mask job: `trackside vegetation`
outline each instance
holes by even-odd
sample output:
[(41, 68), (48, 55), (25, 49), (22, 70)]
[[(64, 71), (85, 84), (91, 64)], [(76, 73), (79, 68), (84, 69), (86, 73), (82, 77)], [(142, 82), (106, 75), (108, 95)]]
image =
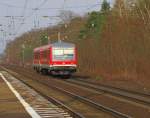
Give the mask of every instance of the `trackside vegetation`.
[[(116, 0), (115, 6), (111, 8), (109, 3), (105, 0), (104, 1), (100, 10), (89, 13), (83, 17), (76, 16), (68, 22), (64, 24), (60, 24), (56, 26), (43, 29), (39, 29), (28, 32), (17, 38), (13, 41), (8, 44), (5, 51), (5, 55), (4, 59), (7, 62), (5, 63), (18, 64), (22, 65), (22, 49), (24, 52), (24, 64), (32, 64), (32, 52), (33, 48), (55, 41), (57, 38), (57, 34), (60, 30), (61, 34), (61, 39), (66, 41), (76, 43), (78, 50), (78, 73), (85, 75), (94, 76), (98, 78), (108, 78), (115, 79), (119, 78), (126, 79), (132, 79), (136, 78), (138, 79), (143, 78), (150, 79), (150, 72), (149, 74), (150, 67), (150, 0), (136, 0), (132, 2), (128, 0)], [(24, 49), (20, 46), (23, 44), (26, 45)], [(45, 36), (45, 35), (49, 36), (49, 42)]]
[(110, 4), (105, 0), (104, 0), (103, 5), (102, 3), (101, 10), (98, 12), (94, 11), (88, 14), (88, 18), (87, 23), (86, 23), (84, 28), (80, 31), (79, 38), (83, 39), (87, 39), (85, 38), (89, 37), (96, 39), (99, 39), (101, 35), (101, 33), (103, 29), (103, 27), (105, 24), (106, 19), (108, 14), (109, 14), (110, 10)]

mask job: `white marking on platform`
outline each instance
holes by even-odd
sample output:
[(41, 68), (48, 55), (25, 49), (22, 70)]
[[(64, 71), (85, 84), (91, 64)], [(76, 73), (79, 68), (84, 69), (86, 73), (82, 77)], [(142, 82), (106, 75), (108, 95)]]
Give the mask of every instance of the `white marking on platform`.
[(25, 109), (29, 114), (32, 118), (41, 118), (41, 116), (28, 104), (23, 98), (15, 89), (7, 80), (3, 75), (1, 72), (0, 75), (5, 82), (8, 86), (9, 88), (14, 94), (23, 106)]
[[(51, 103), (39, 95), (33, 90), (21, 82), (17, 79), (6, 72), (1, 71), (3, 72), (2, 73), (0, 72), (1, 73), (0, 76), (4, 76), (7, 81), (10, 82), (11, 86), (12, 86), (17, 90), (19, 91), (21, 97), (23, 98), (25, 96), (26, 103), (27, 101), (28, 103), (35, 111), (40, 117), (31, 117), (34, 118), (70, 118), (70, 117), (69, 113), (67, 116), (66, 111), (65, 111), (57, 106)], [(29, 97), (26, 98), (26, 96), (27, 96)], [(28, 101), (29, 98), (29, 103)]]

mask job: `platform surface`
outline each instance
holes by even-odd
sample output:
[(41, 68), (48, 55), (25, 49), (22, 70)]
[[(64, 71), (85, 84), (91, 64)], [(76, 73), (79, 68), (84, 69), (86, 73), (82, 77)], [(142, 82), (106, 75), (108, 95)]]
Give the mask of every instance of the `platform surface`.
[(31, 118), (29, 114), (27, 113), (22, 105), (16, 97), (8, 87), (7, 85), (1, 77), (0, 78), (0, 118)]

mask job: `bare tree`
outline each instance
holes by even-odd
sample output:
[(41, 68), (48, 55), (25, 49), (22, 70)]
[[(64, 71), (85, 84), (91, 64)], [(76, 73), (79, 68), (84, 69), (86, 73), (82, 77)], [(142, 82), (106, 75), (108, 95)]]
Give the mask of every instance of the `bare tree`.
[(68, 23), (74, 18), (78, 16), (77, 14), (72, 11), (68, 10), (62, 10), (61, 12), (60, 10), (60, 15), (59, 15), (61, 20), (62, 20), (63, 23)]

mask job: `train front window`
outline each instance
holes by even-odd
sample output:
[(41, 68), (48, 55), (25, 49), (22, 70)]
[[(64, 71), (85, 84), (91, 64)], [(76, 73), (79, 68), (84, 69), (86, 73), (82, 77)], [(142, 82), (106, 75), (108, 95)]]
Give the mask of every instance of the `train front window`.
[(74, 58), (74, 48), (54, 48), (53, 51), (53, 59), (56, 60), (73, 60)]

